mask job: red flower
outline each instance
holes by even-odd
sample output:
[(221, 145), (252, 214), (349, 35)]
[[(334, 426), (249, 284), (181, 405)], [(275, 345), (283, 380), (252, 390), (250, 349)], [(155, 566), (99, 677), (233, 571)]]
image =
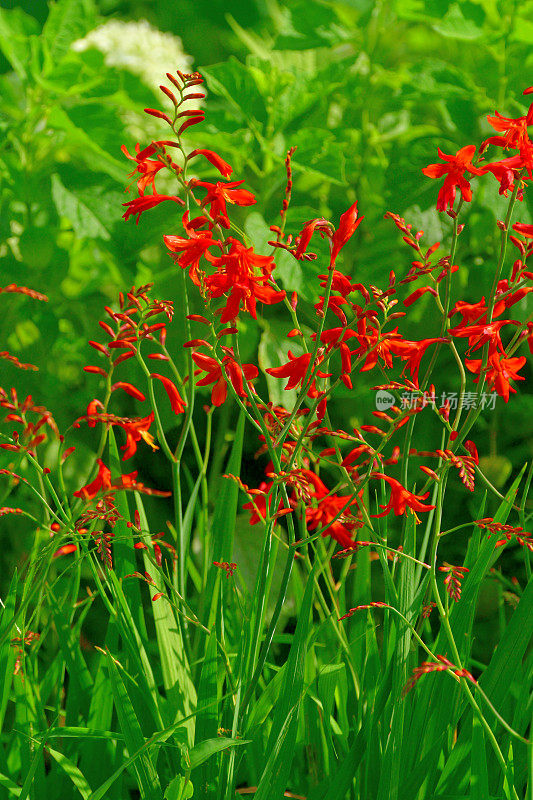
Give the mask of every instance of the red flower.
[(445, 163), (441, 164), (431, 164), (422, 170), (423, 174), (436, 179), (446, 175), (445, 181), (439, 192), (437, 206), (437, 211), (445, 211), (447, 207), (453, 209), (456, 193), (456, 186), (460, 189), (462, 197), (465, 201), (471, 201), (472, 195), (470, 184), (464, 177), (465, 171), (473, 175), (481, 175), (484, 171), (472, 165), (472, 159), (476, 151), (476, 145), (469, 145), (462, 148), (454, 155), (447, 155), (437, 148), (439, 156)]
[(255, 196), (247, 190), (235, 188), (241, 185), (244, 181), (221, 183), (223, 182), (212, 183), (194, 180), (190, 183), (195, 186), (201, 186), (207, 189), (207, 194), (201, 205), (204, 206), (209, 205), (212, 218), (224, 228), (229, 228), (230, 224), (227, 216), (226, 203), (235, 204), (241, 206), (248, 206), (256, 203)]
[(160, 161), (156, 160), (152, 160), (148, 157), (152, 155), (159, 149), (157, 141), (153, 143), (141, 151), (138, 142), (135, 147), (136, 156), (131, 156), (123, 144), (121, 149), (128, 159), (136, 162), (137, 166), (130, 175), (132, 178), (137, 172), (141, 176), (137, 182), (137, 187), (140, 195), (143, 197), (146, 187), (151, 185), (153, 193), (156, 194), (154, 182), (155, 176), (159, 170), (166, 166)]
[(243, 375), (249, 382), (258, 376), (258, 368), (251, 364), (245, 364), (241, 367), (233, 356), (232, 351), (228, 348), (222, 348), (227, 353), (220, 364), (212, 357), (200, 352), (193, 353), (192, 358), (199, 368), (208, 374), (196, 384), (200, 386), (214, 384), (211, 396), (211, 402), (216, 406), (222, 405), (227, 397), (227, 378), (229, 379), (237, 395), (242, 398), (247, 396), (244, 388)]
[[(356, 502), (355, 498), (351, 499), (347, 496), (339, 496), (334, 494), (325, 496), (320, 499), (316, 508), (306, 508), (306, 516), (307, 526), (310, 531), (329, 525), (322, 533), (323, 537), (330, 536), (341, 545), (343, 549), (353, 547), (355, 543), (351, 535), (354, 528), (359, 527), (356, 519), (348, 517), (348, 507)], [(330, 521), (338, 517), (335, 521)]]
[[(509, 380), (524, 380), (524, 377), (517, 374), (519, 369), (526, 363), (526, 357), (501, 358), (495, 350), (489, 357), (489, 365), (485, 368), (488, 385), (491, 387), (491, 391), (496, 391), (499, 396), (503, 397), (505, 402), (508, 402), (510, 392), (516, 393), (516, 390), (510, 384)], [(479, 375), (473, 382), (478, 383), (481, 366), (481, 359), (474, 360), (465, 360), (465, 363), (470, 372)]]
[(217, 267), (217, 273), (205, 278), (205, 285), (210, 297), (215, 298), (228, 294), (225, 306), (222, 310), (220, 320), (223, 324), (237, 318), (241, 304), (256, 319), (256, 300), (265, 304), (273, 304), (281, 301), (285, 296), (285, 291), (277, 291), (267, 284), (271, 277), (271, 273), (275, 265), (273, 257), (257, 255), (252, 248), (245, 248), (243, 244), (232, 237), (227, 238), (231, 246), (229, 252), (219, 257), (210, 257), (211, 263)]
[(181, 255), (174, 256), (174, 260), (184, 269), (189, 267), (189, 275), (194, 284), (200, 286), (200, 279), (198, 274), (200, 257), (204, 256), (210, 260), (209, 248), (215, 246), (221, 248), (222, 244), (220, 241), (213, 239), (211, 230), (197, 231), (190, 225), (188, 219), (189, 213), (188, 211), (183, 214), (182, 220), (187, 238), (180, 237), (172, 235), (165, 235), (163, 238), (166, 245), (172, 253), (181, 253)]
[(137, 447), (137, 443), (142, 439), (154, 450), (158, 449), (154, 442), (153, 436), (147, 432), (154, 420), (154, 412), (152, 411), (147, 417), (134, 419), (118, 423), (127, 434), (126, 444), (120, 448), (124, 451), (123, 460), (127, 460), (135, 454)]
[(426, 499), (429, 495), (429, 491), (420, 496), (414, 494), (410, 492), (395, 479), (384, 474), (375, 472), (371, 477), (381, 479), (387, 482), (391, 487), (391, 496), (389, 502), (386, 506), (381, 506), (384, 510), (380, 513), (371, 516), (378, 517), (382, 517), (388, 514), (393, 510), (396, 516), (404, 515), (407, 506), (416, 512), (429, 511), (436, 507), (433, 505), (425, 505), (421, 501)]
[(185, 401), (181, 397), (175, 384), (168, 378), (156, 373), (154, 373), (149, 376), (153, 379), (157, 379), (161, 381), (166, 391), (171, 404), (172, 409), (176, 415), (183, 413), (186, 405)]
[[(277, 378), (289, 378), (284, 390), (290, 390), (296, 387), (304, 379), (308, 369), (312, 355), (309, 353), (296, 357), (288, 350), (289, 363), (276, 368), (267, 368), (265, 372)], [(315, 383), (315, 377), (330, 377), (331, 373), (325, 373), (317, 371), (308, 389), (308, 396), (317, 398), (318, 394)], [(318, 364), (322, 361), (320, 356), (315, 363)]]
[(127, 221), (129, 217), (137, 215), (137, 219), (136, 224), (138, 224), (140, 217), (143, 212), (152, 208), (162, 202), (167, 200), (176, 202), (179, 204), (184, 205), (184, 201), (175, 196), (170, 196), (155, 194), (141, 196), (131, 201), (121, 204), (127, 207), (127, 211), (123, 214), (123, 218)]
[(503, 354), (504, 350), (501, 340), (500, 331), (503, 326), (511, 324), (516, 325), (520, 324), (511, 320), (501, 320), (499, 321), (494, 321), (489, 324), (478, 324), (463, 326), (458, 326), (448, 330), (451, 336), (469, 339), (469, 349), (474, 351), (489, 341), (489, 352), (499, 351)]
[(417, 341), (411, 341), (405, 340), (393, 341), (390, 348), (392, 353), (399, 356), (402, 360), (407, 362), (407, 366), (413, 381), (418, 385), (418, 376), (421, 359), (429, 345), (441, 342), (447, 342), (448, 340), (442, 337), (438, 337)]
[(187, 161), (199, 155), (203, 155), (213, 166), (215, 166), (224, 177), (229, 177), (233, 171), (232, 167), (213, 151), (204, 149), (197, 149), (188, 154)]
[(95, 479), (89, 484), (83, 487), (79, 490), (73, 493), (76, 496), (87, 500), (92, 499), (101, 491), (109, 490), (112, 488), (111, 473), (109, 469), (100, 458), (97, 462), (99, 466), (98, 473)]
[(493, 117), (487, 116), (488, 123), (497, 131), (504, 135), (498, 136), (493, 136), (484, 141), (480, 149), (484, 150), (490, 143), (506, 149), (516, 149), (521, 150), (530, 145), (527, 129), (529, 125), (533, 124), (533, 105), (531, 105), (527, 116), (520, 117), (515, 119), (504, 117), (496, 111)]
[(332, 248), (330, 260), (330, 268), (334, 265), (337, 257), (341, 249), (351, 237), (364, 218), (365, 217), (357, 217), (357, 200), (348, 210), (341, 215), (338, 229), (334, 233), (332, 239)]

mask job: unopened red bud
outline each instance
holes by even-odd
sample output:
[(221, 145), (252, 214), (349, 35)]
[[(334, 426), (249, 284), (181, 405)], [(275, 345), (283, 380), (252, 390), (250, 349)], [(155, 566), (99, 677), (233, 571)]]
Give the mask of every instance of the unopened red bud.
[(172, 92), (163, 85), (158, 86), (162, 92), (169, 98), (174, 105), (174, 106), (178, 106), (178, 102), (176, 98)]
[(170, 119), (168, 115), (158, 110), (154, 109), (146, 108), (148, 109), (144, 109), (145, 113), (165, 121), (170, 125), (172, 124)]

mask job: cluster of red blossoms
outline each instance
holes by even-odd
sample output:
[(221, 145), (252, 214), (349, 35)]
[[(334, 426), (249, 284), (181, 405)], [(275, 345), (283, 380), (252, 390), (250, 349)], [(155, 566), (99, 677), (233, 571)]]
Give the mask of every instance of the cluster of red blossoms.
[[(519, 254), (506, 275), (503, 257), (490, 294), (472, 303), (450, 301), (452, 277), (458, 267), (437, 241), (422, 248), (422, 234), (395, 214), (388, 213), (415, 255), (407, 274), (399, 279), (392, 270), (386, 289), (355, 281), (337, 267), (340, 254), (363, 222), (356, 200), (341, 216), (337, 225), (321, 217), (307, 221), (297, 236), (284, 234), (292, 189), (292, 148), (285, 159), (287, 182), (278, 225), (272, 225), (271, 253), (259, 255), (230, 219), (230, 207), (251, 207), (257, 200), (241, 181), (232, 181), (233, 168), (213, 150), (186, 147), (193, 126), (203, 121), (204, 111), (184, 109), (183, 104), (203, 97), (200, 74), (166, 74), (173, 88), (160, 87), (173, 106), (172, 113), (145, 109), (170, 127), (172, 136), (123, 153), (135, 164), (131, 176), (139, 195), (125, 203), (124, 219), (137, 218), (164, 201), (183, 207), (180, 232), (163, 237), (171, 258), (187, 275), (203, 306), (202, 313), (188, 313), (187, 372), (182, 376), (166, 347), (166, 323), (172, 319), (172, 303), (151, 299), (151, 286), (143, 286), (119, 297), (119, 309), (106, 308), (107, 319), (99, 323), (107, 339), (90, 342), (100, 361), (84, 369), (106, 380), (106, 402), (94, 398), (75, 424), (119, 429), (124, 461), (134, 456), (141, 441), (153, 449), (160, 447), (170, 460), (178, 461), (183, 435), (173, 452), (162, 428), (156, 401), (156, 385), (164, 388), (174, 415), (183, 415), (185, 431), (190, 424), (196, 387), (211, 386), (211, 403), (220, 407), (231, 393), (257, 432), (262, 452), (270, 455), (266, 478), (257, 490), (240, 485), (249, 497), (250, 522), (272, 526), (283, 518), (296, 545), (294, 518), (298, 520), (301, 539), (329, 536), (345, 550), (356, 549), (356, 532), (365, 526), (376, 537), (375, 520), (393, 513), (399, 517), (433, 511), (428, 489), (453, 465), (471, 492), (480, 466), (475, 445), (465, 438), (480, 411), (479, 402), (466, 406), (466, 393), (479, 401), (485, 387), (508, 401), (527, 359), (514, 353), (526, 341), (533, 353), (533, 323), (503, 318), (533, 287), (527, 261), (533, 251), (533, 225), (516, 223), (509, 238)], [(533, 174), (533, 146), (527, 130), (533, 122), (533, 105), (525, 116), (510, 120), (497, 113), (488, 120), (497, 132), (478, 148), (468, 144), (455, 155), (438, 154), (444, 163), (427, 166), (422, 172), (432, 178), (444, 178), (436, 206), (454, 219), (454, 238), (461, 232), (456, 219), (462, 203), (472, 199), (470, 177), (490, 174), (498, 180), (500, 193), (519, 201)], [(238, 347), (244, 314), (253, 318), (273, 304), (283, 304), (291, 319), (286, 335), (291, 344), (285, 363), (270, 366), (243, 362)], [(355, 373), (374, 371), (380, 374), (378, 390), (392, 394), (386, 409), (373, 412), (378, 423), (346, 431), (333, 428), (327, 404), (340, 382), (350, 391)], [(305, 314), (316, 322), (313, 334), (300, 323), (297, 294), (288, 295), (276, 280), (275, 252), (282, 248), (297, 261), (315, 262), (317, 254), (308, 250), (318, 233), (330, 250), (322, 271), (317, 270), (317, 304)], [(90, 505), (100, 521), (111, 525), (114, 492), (132, 488), (152, 492), (136, 481), (136, 471), (116, 479), (101, 459), (95, 478), (74, 493), (79, 502)], [(6, 418), (23, 424), (23, 435), (15, 433), (2, 447), (31, 454), (50, 418), (28, 400), (23, 406), (3, 392), (0, 403), (10, 414)], [(402, 451), (392, 438), (419, 413), (433, 414), (444, 429), (446, 443), (429, 452)], [(462, 380), (458, 406), (454, 409), (429, 380), (442, 348), (449, 348), (461, 364)], [(418, 341), (403, 337), (399, 323), (407, 308), (427, 294), (441, 323), (433, 335)], [(436, 469), (421, 465), (425, 483), (417, 493), (386, 471), (412, 455), (439, 460)], [(150, 402), (151, 412), (123, 418), (107, 410), (116, 391), (126, 392), (137, 403)], [(267, 382), (284, 381), (288, 409), (268, 402), (258, 386), (261, 370)], [(133, 358), (144, 376), (142, 388), (115, 375), (121, 364)], [(455, 600), (459, 599), (462, 568), (446, 565), (446, 584)], [(173, 175), (179, 187), (175, 195), (159, 194), (155, 186), (163, 169)], [(487, 164), (482, 156), (490, 146), (513, 152), (508, 157)], [(194, 171), (207, 165), (219, 172), (214, 181), (200, 179)], [(152, 371), (149, 360), (161, 361), (170, 374)], [(418, 284), (405, 298), (401, 296), (403, 285)], [(36, 424), (27, 420), (28, 412), (42, 414)], [(405, 406), (400, 399), (406, 391), (414, 401)], [(380, 511), (369, 513), (375, 494)], [(455, 209), (457, 188), (462, 196)], [(506, 241), (509, 232), (499, 223)], [(392, 441), (390, 457), (384, 454)]]
[[(451, 421), (449, 401), (437, 402), (438, 390), (427, 382), (441, 347), (452, 348), (458, 359), (463, 340), (467, 340), (465, 370), (474, 374), (478, 400), (485, 386), (507, 401), (526, 359), (513, 354), (525, 339), (533, 351), (533, 326), (500, 317), (533, 289), (526, 262), (533, 249), (533, 226), (516, 224), (511, 240), (520, 253), (507, 277), (497, 274), (491, 296), (470, 304), (460, 301), (449, 307), (451, 277), (457, 268), (448, 255), (439, 255), (439, 241), (422, 250), (422, 231), (415, 233), (401, 217), (388, 213), (417, 257), (407, 275), (399, 280), (392, 271), (386, 290), (356, 282), (337, 268), (338, 256), (363, 221), (355, 201), (341, 217), (338, 226), (323, 218), (310, 219), (297, 236), (285, 236), (286, 214), (292, 191), (291, 148), (286, 158), (287, 184), (280, 225), (272, 225), (271, 255), (258, 255), (251, 244), (227, 233), (232, 227), (227, 206), (250, 206), (256, 202), (253, 193), (242, 187), (243, 181), (231, 181), (232, 167), (214, 151), (196, 148), (189, 153), (182, 135), (205, 117), (202, 111), (181, 111), (183, 101), (204, 96), (195, 90), (203, 83), (200, 74), (167, 76), (173, 88), (160, 87), (175, 109), (171, 115), (151, 108), (146, 112), (167, 122), (176, 138), (157, 141), (132, 156), (139, 197), (126, 203), (125, 220), (167, 200), (186, 206), (180, 234), (163, 237), (174, 262), (186, 271), (205, 304), (205, 313), (188, 315), (189, 322), (203, 326), (203, 333), (187, 342), (198, 386), (212, 385), (211, 403), (218, 406), (226, 401), (229, 389), (257, 429), (263, 451), (271, 454), (265, 480), (258, 489), (246, 488), (252, 525), (260, 521), (270, 524), (298, 511), (307, 531), (332, 537), (344, 548), (354, 546), (354, 531), (380, 516), (431, 511), (428, 490), (415, 495), (383, 469), (398, 462), (401, 452), (397, 445), (389, 459), (383, 458), (382, 449), (401, 427), (426, 408), (437, 413), (449, 436), (446, 448), (416, 455), (438, 458), (442, 466), (456, 466), (465, 485), (472, 491), (479, 462), (475, 445), (461, 434), (461, 405)], [(460, 189), (461, 203), (473, 197), (469, 177), (491, 173), (499, 181), (501, 193), (520, 199), (533, 170), (533, 145), (527, 131), (533, 120), (533, 105), (525, 116), (510, 120), (497, 113), (488, 120), (498, 133), (477, 147), (468, 144), (454, 156), (438, 152), (444, 163), (431, 165), (422, 171), (431, 178), (445, 178), (436, 207), (456, 219), (456, 189)], [(262, 400), (254, 383), (261, 372), (256, 364), (242, 364), (238, 349), (239, 319), (244, 313), (256, 318), (259, 304), (265, 306), (283, 302), (292, 318), (288, 338), (294, 341), (285, 364), (263, 367), (270, 379), (285, 380), (284, 389), (298, 394), (293, 412)], [(383, 376), (398, 363), (402, 376), (376, 388), (401, 394), (407, 390), (417, 401), (405, 409), (398, 400), (384, 411), (373, 412), (383, 426), (364, 425), (350, 433), (331, 428), (327, 403), (339, 381), (351, 390), (354, 373), (378, 369)], [(318, 281), (322, 291), (315, 306), (316, 331), (308, 336), (299, 324), (296, 292), (289, 298), (275, 280), (275, 249), (283, 248), (297, 260), (314, 261), (318, 256), (308, 249), (317, 232), (329, 244), (329, 261)], [(438, 334), (418, 341), (405, 339), (395, 322), (407, 313), (396, 309), (401, 285), (424, 280), (402, 303), (407, 308), (425, 294), (431, 295), (443, 324)], [(370, 479), (390, 488), (390, 498), (376, 515), (365, 508), (364, 489)], [(163, 167), (174, 173), (181, 190), (176, 196), (158, 195), (154, 179)], [(210, 182), (190, 174), (191, 162), (204, 158), (220, 173), (222, 179)], [(485, 163), (482, 155), (490, 145), (517, 152), (501, 161)], [(331, 491), (318, 472), (318, 466), (341, 475)], [(314, 442), (326, 438), (333, 444), (315, 455)], [(422, 465), (427, 481), (439, 481), (439, 473)], [(424, 378), (419, 377), (423, 358), (429, 363)], [(356, 444), (347, 454), (341, 451), (347, 440)], [(474, 412), (470, 411), (465, 425), (469, 430)], [(450, 320), (457, 313), (461, 320), (452, 327)], [(372, 444), (372, 436), (379, 436), (379, 445)]]

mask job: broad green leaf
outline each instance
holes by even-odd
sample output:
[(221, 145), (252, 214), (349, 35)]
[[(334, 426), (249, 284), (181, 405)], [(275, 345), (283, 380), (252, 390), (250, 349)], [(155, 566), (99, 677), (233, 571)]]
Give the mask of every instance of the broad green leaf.
[(261, 95), (256, 82), (247, 66), (241, 63), (231, 55), (227, 62), (203, 68), (202, 72), (206, 78), (208, 89), (224, 97), (233, 113), (243, 122), (253, 123), (258, 121), (262, 123), (266, 122), (267, 114), (264, 99)]
[(177, 775), (170, 783), (165, 790), (164, 800), (187, 800), (193, 796), (194, 792), (193, 783), (185, 777)]
[(440, 21), (433, 24), (433, 29), (445, 37), (461, 40), (469, 41), (478, 39), (483, 36), (483, 30), (476, 25), (474, 21), (465, 17), (459, 3), (453, 3)]
[[(233, 547), (235, 524), (237, 513), (239, 490), (238, 486), (234, 480), (220, 476), (214, 513), (211, 524), (212, 536), (212, 544), (209, 558), (211, 565), (208, 575), (205, 596), (207, 603), (205, 607), (208, 611), (203, 616), (209, 628), (215, 620), (218, 601), (218, 592), (214, 590), (220, 581), (220, 570), (212, 565), (213, 561), (224, 562), (233, 562)], [(241, 411), (230, 456), (224, 474), (240, 475), (245, 422), (244, 415)]]
[(31, 51), (29, 37), (39, 33), (39, 25), (36, 19), (17, 7), (10, 10), (0, 8), (0, 48), (15, 71), (21, 79), (25, 79)]
[(90, 238), (100, 238), (106, 240), (111, 238), (108, 230), (104, 226), (93, 212), (79, 199), (75, 193), (66, 188), (57, 174), (53, 174), (51, 179), (52, 183), (52, 196), (59, 215), (65, 217), (72, 225), (74, 231), (79, 237)]
[(66, 112), (62, 109), (56, 106), (49, 111), (47, 117), (49, 126), (65, 133), (64, 146), (72, 153), (76, 160), (81, 159), (91, 170), (98, 170), (106, 173), (122, 184), (128, 171), (126, 167), (100, 147), (85, 130), (75, 125)]
[(51, 2), (49, 8), (49, 14), (43, 29), (43, 39), (47, 49), (47, 59), (50, 65), (54, 62), (59, 62), (69, 50), (70, 46), (75, 40), (83, 37), (96, 21), (95, 11), (92, 0), (57, 0), (57, 2)]

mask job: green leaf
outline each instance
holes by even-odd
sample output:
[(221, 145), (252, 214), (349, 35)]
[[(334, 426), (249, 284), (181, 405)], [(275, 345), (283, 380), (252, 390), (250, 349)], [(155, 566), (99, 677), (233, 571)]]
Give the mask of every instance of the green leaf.
[[(189, 664), (183, 640), (181, 623), (168, 601), (162, 596), (152, 606), (162, 673), (166, 694), (172, 714), (172, 722), (179, 716), (188, 716), (196, 705), (196, 690), (192, 682)], [(152, 577), (154, 593), (166, 593), (165, 583), (159, 570), (154, 570), (152, 563), (144, 550), (145, 568)], [(135, 497), (140, 517), (141, 529), (146, 532), (150, 529), (140, 494), (135, 491)], [(190, 744), (193, 740), (194, 721), (190, 718), (186, 724)], [(145, 534), (144, 543), (153, 550), (153, 546), (149, 536)]]
[(71, 44), (76, 40), (83, 37), (94, 24), (96, 20), (92, 0), (60, 0), (50, 4), (49, 14), (43, 29), (43, 38), (47, 51), (47, 61), (50, 66), (60, 61), (69, 50)]
[[(210, 555), (211, 565), (208, 574), (205, 596), (208, 600), (207, 611), (205, 615), (206, 624), (210, 629), (215, 620), (219, 594), (215, 588), (220, 580), (220, 570), (212, 565), (213, 561), (224, 562), (233, 562), (234, 536), (238, 503), (239, 490), (238, 486), (234, 480), (221, 476), (219, 480), (216, 503), (211, 526), (212, 534), (212, 545)], [(226, 474), (240, 476), (245, 423), (244, 415), (241, 411), (231, 452), (225, 471)]]
[(164, 800), (187, 800), (193, 796), (194, 791), (192, 782), (186, 778), (178, 775), (170, 782), (165, 791)]
[[(108, 655), (108, 665), (115, 705), (121, 730), (124, 736), (126, 745), (130, 754), (134, 753), (146, 743), (132, 703), (124, 683), (112, 656)], [(134, 762), (134, 766), (143, 800), (160, 800), (162, 793), (157, 773), (149, 753), (142, 751)]]
[[(203, 741), (216, 739), (218, 728), (218, 718), (217, 651), (216, 632), (214, 629), (207, 640), (198, 689), (198, 706), (201, 710), (197, 713), (195, 733), (195, 747), (199, 746)], [(216, 786), (217, 774), (217, 763), (215, 759), (210, 762), (202, 765), (197, 774), (193, 775), (193, 783), (201, 791), (205, 791), (206, 795)]]
[(109, 175), (123, 184), (127, 171), (126, 167), (98, 145), (85, 130), (77, 126), (63, 109), (56, 106), (48, 112), (47, 120), (50, 127), (65, 133), (64, 146), (75, 156), (75, 160), (81, 159), (92, 170), (99, 170)]
[(468, 41), (477, 39), (483, 36), (483, 30), (476, 25), (474, 21), (465, 17), (458, 3), (454, 3), (440, 21), (433, 24), (433, 29), (445, 37)]
[(91, 789), (85, 777), (72, 761), (63, 754), (55, 750), (47, 745), (46, 750), (54, 759), (68, 776), (81, 795), (84, 800), (89, 800)]
[(302, 695), (305, 687), (305, 679), (304, 672), (311, 610), (314, 594), (314, 578), (317, 567), (316, 561), (308, 578), (289, 655), (284, 670), (279, 699), (275, 707), (274, 716), (267, 749), (270, 755), (264, 770), (254, 800), (281, 800), (285, 791), (292, 766), (298, 726), (298, 713)]
[(31, 52), (29, 37), (39, 33), (39, 25), (36, 19), (19, 8), (8, 10), (0, 8), (0, 48), (15, 71), (21, 79), (25, 79), (27, 74), (26, 70), (30, 60)]
[(251, 741), (250, 740), (236, 739), (225, 737), (219, 737), (206, 740), (192, 748), (189, 752), (190, 767), (193, 769), (197, 768), (213, 755), (229, 748), (247, 744)]
[(202, 72), (207, 80), (207, 88), (225, 98), (234, 114), (240, 121), (249, 123), (255, 121), (266, 122), (267, 114), (264, 100), (255, 80), (247, 66), (239, 62), (235, 57), (231, 56), (227, 62), (203, 68)]
[(69, 220), (76, 235), (80, 237), (89, 238), (100, 238), (106, 240), (111, 238), (109, 232), (95, 215), (75, 194), (66, 188), (57, 174), (53, 174), (51, 178), (52, 184), (52, 196), (59, 215), (64, 217)]

